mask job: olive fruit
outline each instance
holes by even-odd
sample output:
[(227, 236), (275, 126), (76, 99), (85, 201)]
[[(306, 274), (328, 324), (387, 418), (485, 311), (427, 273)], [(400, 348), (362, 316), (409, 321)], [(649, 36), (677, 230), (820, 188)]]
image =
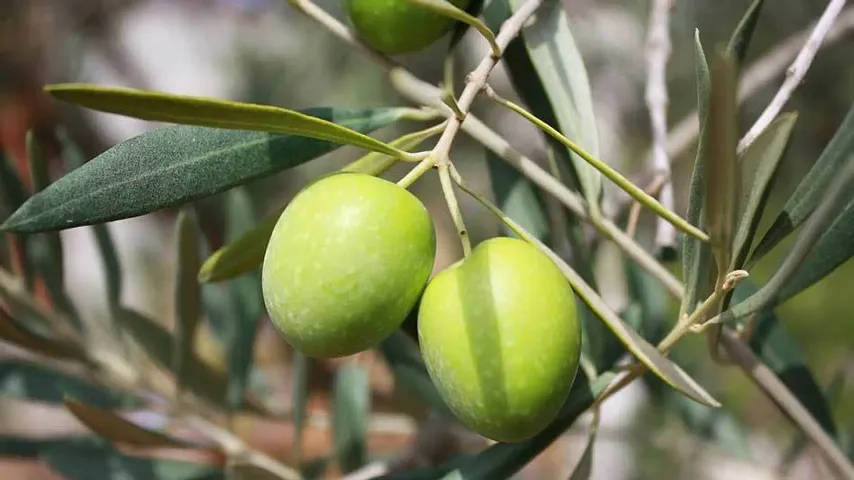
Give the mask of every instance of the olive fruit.
[(383, 179), (359, 173), (336, 173), (323, 178), (304, 188), (288, 205), (275, 225), (266, 250), (262, 270), (262, 288), (265, 304), (272, 321), (286, 341), (296, 349), (311, 357), (339, 357), (353, 354), (373, 347), (398, 328), (415, 305), (431, 274), (436, 250), (435, 230), (431, 217), (420, 200), (404, 188)]
[[(450, 31), (455, 21), (450, 18), (405, 0), (343, 0), (344, 8), (360, 37), (376, 49), (390, 55), (408, 53), (424, 49)], [(448, 0), (459, 8), (466, 8), (470, 0)]]
[(549, 258), (528, 243), (515, 238), (497, 237), (483, 242), (474, 249), (469, 257), (440, 272), (426, 286), (418, 312), (419, 341), (428, 372), (445, 403), (460, 420), (482, 436), (501, 442), (515, 442), (527, 439), (541, 431), (554, 419), (567, 397), (575, 377), (580, 357), (581, 331), (573, 292), (562, 274)]

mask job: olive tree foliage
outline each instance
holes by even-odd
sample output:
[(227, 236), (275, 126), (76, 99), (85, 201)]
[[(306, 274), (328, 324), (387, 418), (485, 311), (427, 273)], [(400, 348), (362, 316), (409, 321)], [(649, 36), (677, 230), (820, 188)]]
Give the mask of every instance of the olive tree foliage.
[[(601, 404), (632, 382), (646, 382), (655, 401), (670, 407), (689, 430), (727, 448), (744, 441), (745, 427), (706, 385), (702, 369), (670, 353), (687, 336), (706, 336), (710, 368), (738, 370), (771, 400), (801, 433), (788, 458), (812, 444), (831, 473), (854, 479), (845, 433), (835, 423), (826, 390), (819, 385), (774, 309), (827, 276), (854, 254), (854, 106), (779, 212), (767, 204), (798, 115), (785, 106), (843, 11), (844, 1), (831, 0), (801, 43), (777, 93), (752, 126), (739, 126), (743, 84), (751, 67), (744, 62), (764, 2), (753, 0), (725, 45), (707, 45), (695, 31), (696, 127), (668, 133), (666, 70), (670, 48), (668, 1), (651, 0), (645, 100), (651, 123), (653, 182), (639, 186), (601, 157), (588, 77), (561, 3), (547, 0), (484, 0), (465, 5), (439, 0), (395, 0), (450, 27), (420, 34), (449, 38), (447, 56), (451, 60), (464, 33), (480, 35), (490, 48), (462, 84), (453, 84), (453, 61), (446, 61), (446, 81), (437, 87), (416, 77), (381, 49), (406, 47), (376, 32), (366, 35), (307, 0), (290, 0), (293, 14), (305, 15), (367, 61), (379, 65), (408, 104), (367, 108), (318, 106), (303, 110), (78, 83), (46, 85), (51, 97), (89, 109), (171, 124), (125, 141), (88, 160), (66, 136), (58, 134), (66, 173), (51, 184), (43, 151), (35, 135), (28, 136), (31, 181), (24, 181), (5, 160), (1, 164), (4, 248), (21, 258), (15, 270), (0, 269), (0, 339), (33, 355), (0, 362), (0, 395), (63, 406), (89, 430), (87, 434), (46, 438), (2, 437), (0, 455), (40, 459), (65, 478), (201, 479), (224, 478), (316, 478), (333, 466), (351, 478), (510, 478), (561, 437), (586, 412), (595, 418), (580, 462), (566, 464), (574, 479), (589, 476)], [(371, 351), (385, 362), (397, 385), (426, 409), (413, 443), (391, 459), (374, 460), (366, 444), (372, 418), (366, 356), (349, 357), (338, 364), (330, 397), (334, 446), (322, 458), (304, 458), (297, 441), (286, 459), (256, 451), (220, 418), (242, 414), (292, 424), (297, 439), (307, 423), (308, 374), (314, 360), (295, 351), (292, 407), (286, 412), (249, 386), (257, 330), (265, 315), (260, 272), (274, 227), (286, 205), (258, 219), (245, 185), (309, 162), (343, 146), (356, 147), (363, 155), (340, 171), (383, 177), (393, 165), (408, 164), (412, 169), (395, 183), (405, 189), (425, 176), (436, 175), (466, 258), (473, 249), (457, 197), (469, 196), (504, 224), (503, 235), (521, 238), (550, 260), (573, 291), (583, 332), (579, 368), (564, 403), (546, 426), (522, 441), (498, 442), (416, 467), (410, 458), (446, 428), (462, 428), (428, 373), (418, 345), (417, 308)], [(179, 207), (176, 232), (175, 328), (121, 305), (122, 269), (105, 223)], [(111, 343), (106, 351), (98, 346), (65, 291), (60, 230), (83, 226), (94, 229), (107, 280)], [(476, 98), (485, 98), (525, 119), (542, 135), (547, 165), (528, 157), (470, 111)], [(614, 245), (621, 253), (629, 301), (617, 311), (604, 299), (591, 261), (603, 245)], [(455, 140), (464, 135), (477, 142), (487, 159), (491, 192), (480, 192), (455, 167)], [(678, 149), (695, 151), (687, 211), (676, 212), (669, 167)], [(214, 251), (195, 211), (196, 201), (221, 194), (225, 243)], [(212, 322), (225, 356), (225, 369), (211, 364), (194, 350), (196, 336), (204, 321)], [(786, 254), (766, 283), (750, 276), (758, 261), (786, 240)], [(518, 103), (491, 88), (490, 75), (499, 63), (507, 68)], [(614, 214), (601, 207), (606, 181), (624, 191), (626, 200)], [(373, 135), (392, 124), (404, 124), (409, 132), (390, 142)], [(153, 364), (170, 375), (172, 386), (146, 377), (141, 366)], [(384, 21), (355, 6), (348, 11), (362, 25)], [(155, 411), (161, 422), (143, 422), (123, 411)], [(652, 229), (639, 226), (640, 214), (655, 217)], [(672, 298), (681, 305), (677, 313), (662, 306)], [(391, 33), (410, 34), (405, 25), (394, 24)], [(164, 448), (188, 455), (158, 455)]]

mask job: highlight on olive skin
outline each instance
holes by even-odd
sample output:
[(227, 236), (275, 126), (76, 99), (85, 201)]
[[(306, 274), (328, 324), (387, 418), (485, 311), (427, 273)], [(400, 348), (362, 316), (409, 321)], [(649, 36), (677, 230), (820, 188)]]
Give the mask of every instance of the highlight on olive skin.
[[(391, 55), (410, 53), (424, 49), (440, 39), (452, 29), (455, 20), (405, 0), (343, 0), (343, 5), (353, 26), (363, 40), (379, 51)], [(471, 0), (450, 0), (457, 8), (466, 9)]]
[(543, 430), (555, 417), (570, 391), (579, 363), (581, 347), (581, 330), (573, 293), (568, 283), (550, 259), (530, 244), (518, 239), (496, 237), (483, 242), (474, 249), (471, 256), (447, 268), (430, 281), (421, 300), (418, 316), (419, 339), (427, 370), (444, 401), (459, 419), (479, 434), (496, 441), (515, 442), (527, 439)]
[(323, 178), (307, 187), (294, 198), (281, 215), (268, 244), (262, 270), (262, 286), (265, 303), (272, 321), (287, 342), (302, 353), (312, 357), (341, 357), (372, 348), (398, 328), (415, 305), (432, 271), (436, 248), (435, 232), (431, 217), (419, 199), (403, 188), (381, 178), (355, 173), (339, 173)]

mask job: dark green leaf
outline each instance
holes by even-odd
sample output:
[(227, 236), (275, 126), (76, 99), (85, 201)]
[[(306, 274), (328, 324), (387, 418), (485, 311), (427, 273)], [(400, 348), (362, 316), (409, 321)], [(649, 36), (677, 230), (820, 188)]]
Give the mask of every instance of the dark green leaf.
[[(163, 326), (132, 310), (123, 307), (118, 313), (123, 316), (123, 321), (132, 337), (138, 342), (152, 360), (164, 368), (170, 368), (172, 362), (174, 342), (170, 333)], [(225, 400), (228, 382), (228, 378), (226, 373), (212, 366), (194, 354), (187, 366), (188, 372), (185, 387), (190, 391), (209, 402), (220, 406)], [(255, 413), (264, 415), (268, 413), (264, 407), (253, 401), (247, 400), (247, 409)]]
[[(1, 226), (4, 230), (30, 232), (62, 229), (137, 216), (216, 194), (236, 186), (304, 163), (339, 147), (336, 143), (296, 136), (284, 136), (260, 132), (217, 129), (178, 125), (145, 133), (119, 144), (61, 178), (46, 189), (28, 200)], [(401, 117), (398, 109), (347, 109), (317, 108), (305, 111), (319, 118), (323, 118), (366, 132), (385, 126)]]
[(437, 467), (383, 476), (383, 480), (422, 480), (446, 478), (457, 478), (469, 480), (481, 479), (486, 480), (510, 478), (547, 448), (569, 428), (579, 416), (591, 406), (595, 398), (614, 378), (613, 374), (604, 374), (589, 383), (583, 372), (579, 372), (572, 391), (556, 419), (544, 430), (529, 440), (512, 444), (498, 443), (477, 454), (459, 456)]
[(64, 402), (67, 409), (85, 426), (94, 433), (110, 442), (143, 447), (161, 448), (174, 447), (188, 447), (192, 444), (174, 438), (160, 432), (145, 429), (107, 410), (91, 406), (71, 398), (66, 398)]
[(833, 179), (837, 176), (841, 168), (850, 158), (851, 153), (854, 149), (854, 104), (852, 104), (845, 119), (814, 165), (798, 186), (785, 205), (782, 211), (754, 250), (747, 265), (751, 267), (766, 254), (797, 228), (803, 224), (818, 205)]
[[(805, 362), (796, 342), (787, 332), (779, 317), (770, 309), (757, 314), (754, 331), (750, 341), (750, 347), (761, 359), (783, 382), (791, 392), (810, 412), (827, 433), (835, 437), (837, 430), (829, 407), (823, 393), (809, 367)], [(758, 289), (749, 278), (739, 284), (734, 291), (733, 303), (737, 304), (755, 295)]]
[[(705, 138), (707, 129), (711, 80), (708, 65), (699, 35), (699, 31), (695, 29), (694, 42), (694, 59), (699, 121), (699, 132), (697, 148), (691, 180), (686, 220), (693, 225), (704, 225), (703, 205), (706, 195), (706, 186), (705, 171), (706, 157)], [(710, 294), (714, 286), (714, 280), (711, 265), (712, 259), (711, 246), (692, 237), (682, 234), (682, 264), (685, 287), (680, 314), (691, 314), (700, 300)]]
[(727, 46), (727, 50), (734, 58), (736, 68), (740, 68), (743, 63), (755, 29), (764, 0), (754, 0), (751, 4), (734, 31)]
[[(114, 242), (106, 225), (96, 224), (92, 226), (96, 241), (102, 260), (107, 288), (107, 299), (111, 309), (121, 304), (122, 280), (121, 268)], [(62, 147), (63, 156), (68, 164), (69, 171), (75, 169), (86, 163), (85, 157), (80, 149), (64, 131), (60, 131), (57, 135)]]
[[(598, 135), (592, 107), (590, 88), (585, 66), (572, 35), (567, 16), (560, 2), (545, 2), (532, 21), (522, 31), (520, 36), (508, 45), (504, 57), (512, 82), (532, 113), (546, 123), (555, 126), (565, 136), (579, 145), (594, 157), (599, 155)], [(594, 213), (598, 213), (603, 178), (592, 166), (552, 138), (547, 136), (547, 142), (557, 149), (563, 150), (571, 160), (571, 172), (575, 185), (583, 194)], [(521, 0), (491, 0), (484, 10), (484, 16), (492, 29), (496, 30), (521, 4)]]
[[(0, 207), (4, 207), (0, 212), (3, 218), (7, 218), (27, 200), (29, 194), (21, 179), (18, 175), (13, 166), (0, 149)], [(29, 261), (24, 261), (22, 264), (24, 283), (28, 290), (32, 290), (34, 283), (34, 270)], [(27, 249), (26, 242), (20, 240), (17, 244), (21, 250), (21, 255), (25, 260), (27, 257)], [(14, 237), (9, 234), (2, 234), (2, 241), (10, 244)]]
[(209, 465), (171, 460), (148, 458), (141, 458), (125, 455), (108, 446), (98, 447), (81, 447), (66, 445), (60, 445), (46, 449), (41, 456), (50, 468), (69, 480), (225, 480), (224, 471)]
[(227, 476), (228, 480), (281, 480), (282, 477), (258, 465), (247, 463), (238, 463), (229, 466)]
[(175, 344), (173, 348), (172, 368), (175, 375), (179, 388), (185, 384), (188, 373), (187, 367), (191, 358), (195, 353), (195, 339), (201, 313), (201, 299), (200, 286), (196, 278), (201, 262), (199, 250), (199, 229), (194, 217), (186, 210), (182, 210), (177, 217), (176, 227), (177, 249), (176, 281), (174, 291), (176, 320), (173, 338)]
[[(58, 99), (96, 110), (148, 120), (190, 125), (237, 130), (248, 130), (306, 137), (343, 144), (353, 145), (394, 156), (399, 152), (383, 142), (365, 135), (358, 127), (348, 125), (335, 115), (329, 116), (320, 109), (295, 111), (273, 106), (241, 103), (208, 98), (176, 95), (159, 92), (81, 84), (59, 84), (47, 86), (46, 90)], [(404, 109), (386, 109), (384, 114), (391, 113), (398, 118), (405, 114)]]
[(370, 412), (370, 393), (367, 372), (361, 366), (351, 363), (346, 363), (337, 370), (335, 378), (333, 405), (333, 430), (336, 456), (342, 472), (347, 473), (357, 469), (365, 464), (367, 460), (367, 429)]
[(31, 401), (57, 404), (62, 403), (65, 396), (72, 396), (93, 405), (105, 408), (118, 408), (134, 406), (140, 404), (134, 397), (109, 390), (79, 377), (68, 374), (39, 365), (18, 360), (7, 359), (0, 362), (0, 395)]
[(741, 158), (743, 172), (748, 173), (742, 177), (745, 182), (744, 189), (744, 208), (735, 238), (733, 259), (729, 267), (730, 271), (743, 267), (745, 262), (761, 219), (781, 159), (788, 143), (789, 137), (797, 119), (797, 114), (785, 114), (775, 119), (759, 137), (750, 145)]
[(703, 210), (712, 248), (718, 269), (718, 276), (723, 275), (731, 262), (733, 243), (739, 208), (740, 190), (739, 168), (736, 155), (737, 132), (736, 81), (733, 59), (725, 54), (717, 53), (711, 65), (711, 85), (708, 116), (704, 142), (705, 162), (703, 173), (705, 180), (705, 200)]
[(105, 443), (100, 439), (87, 435), (76, 435), (72, 436), (68, 436), (45, 438), (32, 438), (0, 436), (0, 457), (9, 457), (23, 459), (37, 459), (45, 451), (49, 449), (68, 447), (69, 448), (74, 448), (103, 445)]
[(813, 285), (831, 273), (854, 255), (854, 202), (851, 202), (832, 225), (828, 231), (824, 233), (817, 243), (810, 251), (794, 278), (782, 288), (775, 303), (780, 304)]
[[(782, 456), (783, 460), (783, 464), (780, 469), (781, 471), (788, 470), (791, 465), (800, 455), (809, 443), (809, 439), (802, 431), (798, 431), (791, 445)], [(844, 390), (846, 379), (847, 369), (843, 367), (837, 371), (829, 384), (824, 390), (824, 396), (828, 404), (838, 404), (838, 400)], [(838, 433), (838, 442), (845, 452), (846, 440), (843, 430)]]

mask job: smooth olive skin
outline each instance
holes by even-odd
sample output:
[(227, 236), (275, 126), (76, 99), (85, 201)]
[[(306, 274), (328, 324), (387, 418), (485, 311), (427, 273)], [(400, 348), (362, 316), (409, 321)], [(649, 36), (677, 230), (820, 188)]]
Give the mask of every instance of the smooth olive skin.
[[(360, 37), (379, 51), (392, 55), (414, 52), (425, 48), (449, 32), (454, 24), (454, 20), (404, 0), (343, 0), (343, 6)], [(465, 9), (471, 0), (448, 0), (459, 8)]]
[(581, 329), (572, 290), (559, 270), (544, 254), (522, 240), (499, 237), (482, 242), (474, 249), (470, 257), (446, 269), (432, 279), (425, 290), (418, 312), (419, 341), (428, 372), (444, 401), (460, 420), (482, 436), (501, 442), (523, 441), (542, 431), (556, 416), (568, 395), (576, 374), (581, 352)]
[(421, 201), (407, 190), (388, 181), (368, 175), (353, 173), (338, 173), (323, 178), (303, 189), (286, 208), (278, 221), (268, 244), (262, 269), (262, 289), (266, 307), (273, 323), (287, 342), (307, 356), (323, 358), (347, 356), (373, 347), (397, 329), (415, 305), (432, 271), (436, 250), (435, 230), (430, 216)]

